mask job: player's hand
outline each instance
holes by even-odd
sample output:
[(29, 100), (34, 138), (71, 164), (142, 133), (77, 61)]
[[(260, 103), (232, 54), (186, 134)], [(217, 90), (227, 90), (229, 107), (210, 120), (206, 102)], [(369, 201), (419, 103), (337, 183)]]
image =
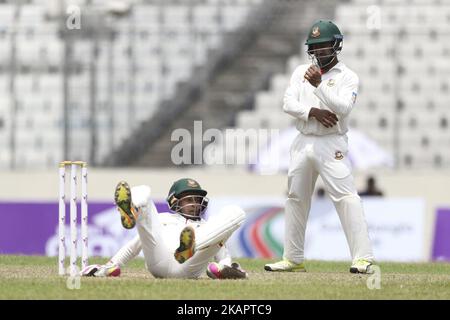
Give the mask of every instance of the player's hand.
[(310, 119), (312, 117), (316, 118), (319, 122), (327, 128), (330, 128), (337, 124), (338, 120), (337, 115), (330, 111), (315, 108), (311, 108), (309, 115)]
[(312, 86), (317, 87), (320, 85), (321, 81), (321, 74), (320, 70), (317, 66), (313, 65), (311, 65), (306, 72), (304, 76), (305, 78)]

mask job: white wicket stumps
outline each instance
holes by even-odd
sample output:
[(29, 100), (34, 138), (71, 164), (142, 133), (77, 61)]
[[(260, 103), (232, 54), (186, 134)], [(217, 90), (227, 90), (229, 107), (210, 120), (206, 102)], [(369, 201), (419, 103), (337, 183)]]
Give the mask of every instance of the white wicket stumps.
[(82, 241), (81, 256), (81, 270), (85, 268), (88, 264), (88, 227), (87, 184), (87, 166), (86, 162), (80, 161), (62, 161), (59, 167), (59, 233), (59, 258), (58, 262), (59, 270), (59, 275), (65, 275), (65, 260), (66, 256), (65, 243), (65, 219), (66, 214), (65, 205), (65, 183), (66, 167), (70, 167), (71, 176), (70, 185), (70, 260), (70, 275), (75, 277), (78, 273), (77, 266), (77, 244), (78, 240), (77, 215), (77, 168), (81, 166), (81, 237)]

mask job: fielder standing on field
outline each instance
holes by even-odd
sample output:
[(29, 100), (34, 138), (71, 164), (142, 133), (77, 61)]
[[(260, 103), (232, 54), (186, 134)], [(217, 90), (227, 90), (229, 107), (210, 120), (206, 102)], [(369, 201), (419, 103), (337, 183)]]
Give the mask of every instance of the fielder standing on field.
[(266, 271), (305, 271), (304, 262), (304, 253), (305, 233), (313, 192), (318, 175), (320, 175), (337, 211), (347, 239), (353, 261), (349, 272), (356, 273), (372, 273), (371, 266), (374, 260), (361, 201), (356, 190), (349, 160), (347, 156), (348, 148), (347, 136), (349, 116), (356, 100), (359, 81), (357, 75), (338, 60), (337, 56), (342, 48), (343, 36), (337, 26), (330, 21), (319, 20), (312, 26), (306, 42), (308, 54), (313, 61), (312, 65), (299, 65), (294, 72), (284, 97), (283, 111), (297, 119), (296, 126), (299, 132), (291, 147), (290, 154), (290, 165), (288, 175), (288, 197), (286, 202), (285, 235), (283, 260), (277, 263), (264, 265)]

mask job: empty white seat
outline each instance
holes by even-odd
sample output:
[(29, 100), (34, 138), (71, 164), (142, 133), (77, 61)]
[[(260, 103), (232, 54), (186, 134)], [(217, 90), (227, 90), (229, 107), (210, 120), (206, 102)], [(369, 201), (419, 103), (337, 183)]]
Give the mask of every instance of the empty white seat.
[(188, 25), (188, 21), (189, 7), (185, 5), (171, 5), (167, 6), (163, 6), (163, 15), (164, 19), (163, 20), (165, 25), (173, 27), (177, 27), (184, 28)]
[(298, 55), (294, 55), (289, 58), (287, 62), (287, 75), (289, 78), (290, 80), (291, 75), (298, 66), (307, 62), (306, 56)]
[(284, 94), (285, 91), (289, 85), (290, 80), (290, 76), (289, 76), (285, 74), (277, 74), (271, 78), (271, 91), (276, 94)]
[(8, 27), (13, 25), (14, 21), (15, 10), (15, 6), (11, 4), (2, 4), (0, 7), (0, 26), (4, 26)]
[(272, 112), (274, 113), (281, 112), (283, 103), (282, 97), (272, 93), (273, 92), (269, 91), (267, 92), (260, 92), (256, 94), (255, 101), (255, 106), (256, 110), (267, 113), (268, 112)]
[(294, 119), (294, 118), (286, 114), (282, 113), (271, 113), (273, 114), (266, 115), (267, 127), (267, 128), (272, 129), (278, 129), (282, 130), (288, 128), (293, 125)]
[(138, 9), (139, 10), (133, 10), (133, 16), (136, 20), (136, 24), (144, 24), (150, 26), (158, 26), (159, 24), (160, 8), (159, 6), (149, 5), (140, 5)]
[[(0, 63), (2, 64), (6, 64), (10, 62), (11, 40), (7, 38), (5, 38), (0, 41), (0, 52), (2, 52), (2, 55), (0, 55)], [(1, 16), (0, 18), (1, 20)]]
[(361, 126), (358, 126), (357, 129), (361, 132), (365, 134), (370, 138), (376, 141), (377, 142), (385, 141), (389, 141), (394, 138), (393, 137), (393, 131), (391, 130), (383, 130), (381, 131), (378, 127), (374, 125), (371, 126), (365, 125)]
[(193, 15), (193, 24), (194, 30), (198, 31), (211, 32), (217, 32), (219, 29), (219, 20), (218, 22), (219, 7), (212, 5), (197, 5), (193, 7), (192, 17)]
[[(10, 79), (8, 77), (0, 76), (0, 93), (3, 93), (0, 95), (4, 95), (7, 92), (9, 92)], [(0, 99), (0, 111), (2, 108), (2, 102)]]
[(194, 63), (197, 65), (201, 65), (206, 61), (207, 55), (207, 49), (201, 41), (196, 41), (194, 45)]
[(351, 117), (359, 118), (371, 122), (377, 121), (378, 117), (387, 117), (391, 118), (395, 114), (396, 110), (396, 106), (394, 100), (387, 97), (384, 99), (373, 99), (375, 98), (368, 99), (364, 95), (360, 95), (362, 96), (358, 97), (355, 105), (351, 113)]
[[(11, 158), (10, 160), (11, 154), (8, 152), (4, 151), (0, 151), (0, 168), (3, 169), (8, 169), (10, 168), (10, 164)], [(6, 150), (6, 148), (1, 148), (4, 150)]]
[(245, 23), (247, 14), (248, 14), (248, 8), (245, 6), (224, 6), (226, 7), (222, 7), (221, 11), (222, 19), (222, 26), (225, 30), (226, 31), (231, 31), (237, 28), (243, 24)]
[(254, 128), (260, 128), (261, 126), (261, 122), (259, 118), (254, 116), (255, 115), (254, 111), (240, 111), (237, 116), (236, 127), (239, 128), (247, 129)]
[(17, 76), (16, 74), (16, 87), (18, 91), (23, 92), (27, 92), (27, 93), (32, 91), (32, 83), (33, 79), (31, 75), (22, 74), (18, 74)]
[(44, 7), (39, 5), (22, 5), (20, 9), (20, 13), (19, 22), (20, 25), (33, 26), (38, 26), (43, 23), (44, 15)]
[(21, 39), (18, 41), (17, 48), (17, 60), (21, 63), (30, 65), (38, 62), (39, 52), (39, 42), (37, 41), (28, 41), (25, 39)]
[(353, 23), (358, 21), (360, 16), (366, 14), (367, 6), (355, 4), (354, 3), (350, 3), (348, 4), (342, 4), (336, 7), (336, 21), (341, 20), (341, 21), (345, 21), (349, 23)]

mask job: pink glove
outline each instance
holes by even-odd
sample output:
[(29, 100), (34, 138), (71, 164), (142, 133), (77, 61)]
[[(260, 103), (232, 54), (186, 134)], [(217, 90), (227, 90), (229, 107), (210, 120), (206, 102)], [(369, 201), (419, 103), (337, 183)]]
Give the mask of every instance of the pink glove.
[(221, 265), (215, 262), (210, 262), (207, 268), (207, 275), (212, 279), (247, 279), (248, 275), (246, 271), (242, 269), (238, 263), (234, 262), (231, 265), (231, 267), (226, 265)]

